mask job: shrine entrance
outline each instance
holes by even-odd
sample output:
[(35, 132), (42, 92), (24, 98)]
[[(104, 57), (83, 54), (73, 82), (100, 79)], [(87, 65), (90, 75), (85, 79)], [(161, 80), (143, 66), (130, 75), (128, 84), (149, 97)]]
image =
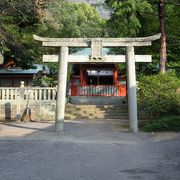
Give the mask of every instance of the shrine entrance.
[(70, 96), (118, 96), (125, 97), (126, 95), (126, 84), (124, 83), (120, 83), (118, 75), (117, 65), (115, 64), (99, 63), (101, 64), (73, 64), (72, 67), (72, 72), (70, 80)]
[[(68, 63), (89, 64), (104, 64), (108, 63), (109, 64), (126, 63), (127, 71), (127, 82), (128, 104), (128, 111), (130, 131), (133, 132), (138, 132), (137, 106), (136, 87), (136, 81), (135, 62), (143, 62), (147, 63), (152, 61), (151, 55), (135, 55), (134, 47), (139, 46), (150, 46), (154, 40), (160, 39), (160, 34), (148, 37), (134, 38), (48, 38), (36, 36), (34, 34), (34, 40), (41, 41), (43, 46), (54, 47), (59, 47), (60, 51), (59, 55), (43, 55), (43, 62), (59, 62), (58, 80), (58, 84), (56, 106), (56, 117), (55, 122), (56, 132), (63, 132), (64, 123), (65, 105), (66, 95), (66, 91), (67, 71)], [(102, 55), (102, 47), (126, 47), (126, 55)], [(91, 55), (69, 55), (69, 47), (91, 47)], [(89, 74), (88, 79), (89, 77), (88, 83), (92, 82), (97, 84), (101, 81), (99, 77), (95, 80), (90, 80), (90, 75), (91, 73), (89, 69), (85, 69)], [(81, 82), (80, 79), (76, 78), (77, 87)], [(78, 92), (78, 86), (76, 90)]]

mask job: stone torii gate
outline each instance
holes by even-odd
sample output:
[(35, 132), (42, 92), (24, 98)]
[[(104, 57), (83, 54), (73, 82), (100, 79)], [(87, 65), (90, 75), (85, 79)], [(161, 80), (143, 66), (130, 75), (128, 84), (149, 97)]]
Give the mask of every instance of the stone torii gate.
[[(56, 106), (56, 115), (55, 124), (56, 132), (63, 132), (64, 122), (65, 109), (66, 89), (67, 71), (68, 63), (119, 63), (126, 62), (127, 66), (127, 76), (128, 104), (129, 124), (131, 132), (138, 132), (137, 106), (136, 87), (136, 81), (135, 62), (151, 62), (152, 60), (151, 55), (135, 55), (134, 47), (139, 46), (150, 46), (154, 40), (160, 39), (160, 34), (158, 34), (153, 36), (136, 38), (49, 38), (41, 37), (34, 35), (34, 40), (41, 41), (43, 46), (54, 47), (59, 47), (60, 51), (59, 55), (43, 55), (43, 62), (59, 62), (58, 81), (57, 95)], [(102, 47), (126, 47), (126, 55), (108, 55), (102, 56)], [(91, 55), (69, 55), (69, 47), (91, 47)]]

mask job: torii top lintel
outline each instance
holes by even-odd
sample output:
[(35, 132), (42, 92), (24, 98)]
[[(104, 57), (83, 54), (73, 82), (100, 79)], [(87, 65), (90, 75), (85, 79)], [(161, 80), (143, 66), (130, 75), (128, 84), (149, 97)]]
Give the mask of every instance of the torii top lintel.
[(128, 46), (149, 46), (153, 43), (151, 42), (160, 38), (161, 34), (160, 33), (155, 35), (147, 37), (131, 38), (53, 38), (41, 37), (34, 35), (33, 36), (35, 40), (40, 41), (43, 43), (43, 46), (56, 47), (66, 46), (69, 47), (88, 47), (95, 43), (101, 44), (102, 47), (109, 47)]

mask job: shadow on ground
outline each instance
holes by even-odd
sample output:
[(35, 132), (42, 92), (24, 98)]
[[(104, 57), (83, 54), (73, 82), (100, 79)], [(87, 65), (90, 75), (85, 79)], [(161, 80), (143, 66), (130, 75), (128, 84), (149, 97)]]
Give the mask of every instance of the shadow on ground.
[(154, 138), (155, 141), (160, 141), (172, 139), (177, 137), (179, 135), (176, 133), (171, 133), (162, 135), (149, 133), (130, 133), (127, 127), (121, 127), (123, 126), (118, 127), (118, 124), (104, 123), (93, 123), (90, 121), (80, 120), (78, 121), (65, 121), (64, 126), (64, 132), (60, 134), (55, 133), (55, 127), (54, 122), (24, 122), (16, 123), (18, 122), (2, 123), (0, 125), (0, 139), (20, 139), (43, 140), (49, 140), (54, 141), (52, 140), (59, 141), (57, 140), (66, 141), (87, 142), (108, 143), (130, 143), (134, 144), (134, 143), (152, 140)]

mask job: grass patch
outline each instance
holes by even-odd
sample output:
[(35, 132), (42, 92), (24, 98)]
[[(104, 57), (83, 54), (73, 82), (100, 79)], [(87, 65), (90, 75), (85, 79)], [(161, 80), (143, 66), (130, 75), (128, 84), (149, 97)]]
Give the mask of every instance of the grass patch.
[(172, 131), (179, 132), (180, 130), (180, 115), (175, 116), (175, 115), (173, 116), (169, 116), (161, 117), (155, 120), (144, 124), (141, 129), (144, 131), (149, 132), (157, 132), (168, 131)]

